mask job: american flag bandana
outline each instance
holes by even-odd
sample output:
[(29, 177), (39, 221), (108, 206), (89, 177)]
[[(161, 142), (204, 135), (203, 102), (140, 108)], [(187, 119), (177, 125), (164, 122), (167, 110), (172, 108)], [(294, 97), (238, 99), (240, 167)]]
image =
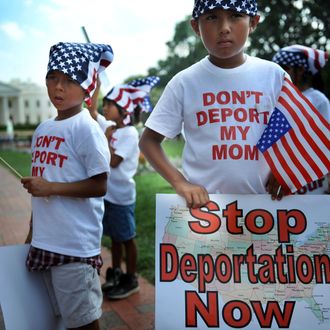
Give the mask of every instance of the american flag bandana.
[(146, 91), (147, 95), (145, 97), (143, 101), (140, 105), (142, 111), (145, 112), (150, 112), (154, 109), (153, 108), (150, 97), (150, 92), (152, 88), (156, 86), (159, 82), (160, 78), (156, 76), (152, 76), (144, 78), (143, 78), (132, 80), (134, 81), (129, 82), (129, 85), (136, 87), (145, 91)]
[(193, 8), (192, 18), (196, 19), (208, 11), (218, 8), (225, 10), (231, 10), (240, 13), (246, 14), (250, 16), (257, 16), (257, 0), (195, 0), (194, 9)]
[(89, 96), (84, 100), (89, 106), (91, 102), (91, 97), (95, 91), (98, 74), (103, 71), (106, 67), (110, 65), (113, 60), (113, 52), (110, 45), (89, 43), (75, 43), (61, 42), (51, 47), (49, 55), (49, 61), (47, 71), (47, 73), (54, 70), (58, 70), (69, 76), (74, 80), (78, 82), (83, 89), (86, 90)]
[(321, 68), (325, 66), (328, 58), (327, 52), (320, 50), (300, 45), (291, 45), (293, 46), (288, 46), (281, 49), (274, 55), (272, 60), (277, 64), (292, 67), (303, 67), (307, 71), (315, 75)]
[(257, 144), (258, 149), (262, 152), (272, 172), (283, 188), (287, 191), (295, 192), (305, 185), (322, 177), (326, 174), (330, 172), (330, 125), (316, 109), (312, 104), (293, 84), (287, 77), (286, 77), (276, 105), (265, 130)]
[(126, 84), (117, 85), (113, 88), (110, 91), (105, 97), (107, 99), (112, 100), (120, 106), (129, 113), (132, 113), (137, 106), (140, 106), (142, 111), (146, 112), (152, 110), (149, 96), (151, 89), (159, 83), (160, 78), (155, 76), (148, 77), (134, 80)]

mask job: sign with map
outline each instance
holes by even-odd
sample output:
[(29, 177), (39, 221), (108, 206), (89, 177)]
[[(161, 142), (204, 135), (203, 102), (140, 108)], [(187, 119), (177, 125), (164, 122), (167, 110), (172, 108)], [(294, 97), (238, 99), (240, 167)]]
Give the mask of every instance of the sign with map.
[(287, 196), (280, 201), (272, 201), (269, 195), (210, 195), (210, 201), (205, 207), (198, 209), (187, 209), (184, 199), (176, 195), (158, 194), (156, 200), (156, 330), (205, 329), (215, 328), (224, 329), (288, 329), (292, 330), (311, 329), (330, 329), (330, 195)]

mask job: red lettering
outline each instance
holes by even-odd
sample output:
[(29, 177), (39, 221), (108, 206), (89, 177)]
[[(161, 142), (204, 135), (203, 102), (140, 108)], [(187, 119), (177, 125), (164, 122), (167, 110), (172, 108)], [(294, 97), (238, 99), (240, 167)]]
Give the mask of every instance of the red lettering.
[[(226, 324), (231, 327), (236, 328), (242, 328), (246, 326), (251, 322), (252, 316), (251, 311), (249, 307), (245, 302), (236, 300), (234, 300), (225, 304), (222, 311), (223, 318)], [(235, 318), (234, 313), (235, 315), (235, 310), (238, 310), (240, 314), (239, 318)]]
[(209, 106), (215, 103), (215, 95), (212, 93), (204, 93), (203, 96), (203, 105), (205, 106)]
[[(246, 214), (245, 223), (246, 227), (251, 233), (260, 235), (262, 234), (266, 234), (272, 230), (274, 225), (274, 220), (272, 214), (266, 210), (258, 209), (250, 211), (247, 215)], [(261, 225), (257, 225), (258, 220), (259, 221), (263, 221)]]
[(199, 271), (198, 282), (198, 288), (199, 292), (205, 292), (206, 286), (205, 288), (205, 283), (211, 283), (214, 277), (214, 269), (213, 260), (212, 256), (208, 255), (198, 255), (198, 267)]
[[(160, 244), (160, 281), (173, 281), (176, 279), (178, 272), (178, 267), (179, 263), (178, 260), (179, 258), (177, 250), (175, 246), (171, 244)], [(167, 266), (169, 264), (172, 266), (169, 270)]]
[(196, 261), (194, 256), (190, 254), (184, 254), (181, 259), (180, 264), (180, 274), (183, 281), (189, 283), (193, 282), (196, 278)]
[(197, 118), (197, 122), (198, 126), (201, 126), (206, 124), (207, 122), (207, 115), (205, 111), (201, 111), (196, 113)]
[(206, 306), (199, 296), (195, 291), (185, 291), (186, 321), (186, 327), (192, 327), (197, 328), (197, 314), (199, 314), (207, 326), (217, 328), (219, 327), (218, 300), (218, 292), (212, 291), (206, 293), (207, 301)]
[(290, 328), (290, 325), (295, 305), (295, 301), (285, 301), (283, 309), (283, 313), (281, 310), (278, 301), (269, 301), (267, 302), (265, 311), (263, 311), (262, 305), (260, 301), (250, 301), (251, 304), (258, 321), (261, 328), (271, 328), (273, 319), (275, 318), (279, 328)]
[[(279, 242), (282, 243), (289, 243), (290, 241), (290, 234), (295, 234), (297, 235), (302, 233), (305, 231), (307, 224), (305, 215), (300, 211), (298, 210), (289, 210), (291, 211), (283, 210), (278, 210), (277, 212), (278, 224), (278, 234)], [(290, 219), (294, 219), (294, 225), (290, 226)]]
[(223, 216), (226, 220), (227, 225), (227, 229), (230, 234), (242, 234), (243, 232), (242, 226), (238, 226), (238, 222), (239, 218), (243, 216), (243, 210), (237, 208), (238, 204), (236, 200), (235, 202), (228, 204), (222, 213)]
[[(207, 222), (207, 225), (202, 225), (200, 221), (189, 221), (188, 224), (191, 230), (199, 234), (210, 234), (215, 232), (220, 228), (221, 224), (221, 220), (217, 215), (210, 212), (211, 211), (220, 211), (219, 207), (215, 202), (211, 201), (210, 201), (202, 208), (190, 209), (190, 214), (196, 219), (198, 219)], [(203, 211), (204, 208), (208, 209), (206, 210), (208, 211)]]

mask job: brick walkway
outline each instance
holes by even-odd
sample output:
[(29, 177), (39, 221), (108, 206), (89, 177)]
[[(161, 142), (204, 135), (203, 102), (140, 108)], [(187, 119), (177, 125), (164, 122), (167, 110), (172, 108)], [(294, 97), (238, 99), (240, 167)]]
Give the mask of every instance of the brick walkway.
[[(29, 194), (25, 192), (17, 178), (8, 170), (0, 165), (0, 245), (23, 244), (28, 231), (30, 215), (31, 211)], [(103, 302), (103, 315), (101, 321), (101, 330), (149, 330), (154, 329), (154, 313), (155, 293), (154, 286), (149, 283), (143, 278), (140, 277), (139, 281), (140, 285), (140, 292), (131, 296), (127, 299), (116, 301), (110, 301), (105, 298)], [(102, 252), (102, 256), (104, 260), (104, 264), (101, 274), (101, 281), (104, 282), (104, 275), (106, 268), (111, 264), (111, 257), (109, 251), (103, 247)], [(2, 315), (0, 315), (0, 330), (4, 329)]]

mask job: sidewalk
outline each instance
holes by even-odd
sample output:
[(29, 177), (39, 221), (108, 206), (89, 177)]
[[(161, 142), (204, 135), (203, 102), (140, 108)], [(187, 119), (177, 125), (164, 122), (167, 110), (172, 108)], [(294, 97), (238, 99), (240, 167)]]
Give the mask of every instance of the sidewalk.
[[(23, 244), (23, 243), (28, 232), (31, 209), (30, 202), (30, 196), (22, 187), (18, 179), (7, 169), (0, 164), (0, 246), (4, 245)], [(103, 315), (101, 319), (101, 330), (150, 330), (154, 329), (155, 292), (154, 286), (149, 283), (146, 279), (139, 277), (140, 292), (131, 296), (126, 299), (115, 301), (110, 301), (105, 298), (103, 302)], [(104, 262), (101, 272), (101, 282), (104, 282), (105, 271), (110, 264), (111, 258), (109, 251), (102, 247), (102, 255)], [(0, 330), (4, 330), (2, 315), (0, 315)]]

